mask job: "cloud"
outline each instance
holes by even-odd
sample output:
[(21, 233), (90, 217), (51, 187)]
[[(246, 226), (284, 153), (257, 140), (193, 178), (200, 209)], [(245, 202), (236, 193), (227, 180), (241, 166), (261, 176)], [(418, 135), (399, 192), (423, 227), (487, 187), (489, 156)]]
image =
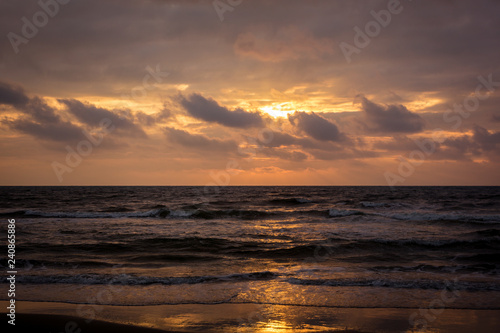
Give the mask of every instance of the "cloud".
[(229, 140), (211, 139), (203, 135), (196, 134), (192, 134), (186, 131), (168, 127), (164, 127), (164, 132), (170, 142), (178, 144), (191, 149), (197, 149), (204, 153), (207, 151), (215, 150), (218, 151), (229, 151), (234, 152), (237, 148), (237, 144), (233, 141)]
[(147, 114), (141, 111), (137, 111), (133, 114), (139, 123), (144, 125), (145, 126), (153, 126), (158, 123), (160, 123), (167, 119), (171, 117), (171, 112), (168, 108), (164, 108), (158, 112), (154, 114)]
[(7, 118), (1, 122), (10, 128), (43, 140), (48, 140), (62, 142), (72, 142), (84, 138), (82, 129), (68, 121), (63, 120), (55, 111), (52, 107), (47, 104), (42, 98), (38, 97), (29, 98), (21, 87), (17, 87), (4, 83), (0, 83), (0, 103), (12, 106), (24, 115), (15, 119)]
[(146, 134), (140, 126), (136, 124), (131, 120), (106, 109), (97, 107), (87, 103), (83, 103), (74, 99), (58, 99), (59, 102), (67, 106), (68, 111), (85, 124), (95, 127), (101, 126), (100, 122), (104, 119), (109, 119), (112, 124), (116, 128), (116, 132), (122, 132), (122, 134), (138, 137), (147, 138)]
[(25, 95), (24, 91), (21, 87), (15, 86), (9, 84), (4, 82), (0, 82), (0, 104), (10, 105), (16, 107), (21, 106), (25, 104), (29, 101), (29, 98)]
[(306, 154), (300, 151), (289, 151), (284, 149), (268, 148), (262, 148), (261, 151), (265, 156), (272, 157), (277, 157), (281, 159), (296, 162), (300, 162), (305, 160), (309, 157)]
[(60, 121), (52, 123), (37, 123), (27, 119), (18, 119), (6, 122), (11, 128), (43, 140), (48, 140), (60, 142), (75, 142), (84, 138), (81, 129), (69, 122)]
[[(1, 122), (14, 130), (27, 134), (39, 139), (67, 143), (72, 143), (86, 138), (83, 132), (84, 128), (62, 118), (53, 107), (47, 104), (43, 98), (37, 96), (30, 98), (26, 95), (21, 87), (15, 87), (5, 83), (0, 83), (0, 103), (10, 105), (22, 114), (14, 118), (6, 118)], [(110, 111), (89, 105), (76, 100), (58, 100), (67, 106), (70, 113), (76, 116), (82, 122), (92, 127), (101, 127), (100, 121), (105, 118), (110, 119), (117, 128), (127, 129), (129, 133), (145, 136), (145, 133), (139, 127), (129, 120), (124, 118), (120, 118), (115, 114)]]
[(373, 132), (396, 133), (414, 133), (422, 131), (425, 124), (423, 119), (417, 114), (410, 111), (403, 105), (381, 105), (372, 102), (363, 96), (361, 96), (362, 108), (365, 114), (365, 118), (369, 124), (368, 129)]
[(243, 128), (258, 127), (263, 126), (263, 120), (260, 114), (256, 112), (248, 112), (240, 108), (231, 111), (227, 108), (219, 105), (216, 101), (210, 98), (205, 98), (200, 94), (194, 93), (187, 97), (187, 98), (179, 94), (178, 100), (181, 105), (192, 117), (206, 121), (213, 122), (229, 127)]
[(290, 123), (298, 128), (313, 138), (320, 141), (333, 141), (333, 142), (342, 140), (344, 137), (340, 132), (335, 124), (313, 112), (309, 113), (297, 111), (292, 114), (288, 114), (288, 119)]
[[(426, 159), (431, 160), (471, 160), (471, 155), (477, 155), (481, 153), (476, 149), (476, 145), (471, 141), (469, 136), (454, 137), (446, 139), (444, 142), (440, 143), (433, 140), (432, 137), (416, 137), (412, 138), (405, 136), (395, 136), (390, 139), (385, 139), (373, 143), (373, 148), (377, 150), (382, 150), (387, 154), (400, 154), (407, 156), (413, 152), (418, 151), (422, 152), (421, 144), (425, 143), (426, 146), (432, 153), (424, 158)], [(429, 146), (429, 142), (433, 142), (432, 146)]]
[(498, 149), (500, 145), (500, 131), (498, 132), (491, 133), (485, 128), (479, 126), (475, 126), (474, 131), (473, 138), (474, 142), (480, 146), (484, 151), (489, 151)]
[(249, 32), (241, 33), (237, 38), (234, 45), (234, 50), (236, 54), (242, 55), (266, 62), (277, 62), (289, 59), (308, 58), (316, 59), (324, 54), (333, 54), (335, 47), (332, 39), (322, 38), (317, 38), (311, 34), (300, 30), (294, 26), (282, 27), (274, 34), (267, 31)]
[(44, 100), (38, 97), (35, 97), (29, 100), (29, 102), (16, 108), (26, 114), (31, 116), (35, 120), (42, 123), (52, 123), (52, 124), (56, 123), (61, 122), (61, 117), (57, 114), (53, 108), (46, 104)]

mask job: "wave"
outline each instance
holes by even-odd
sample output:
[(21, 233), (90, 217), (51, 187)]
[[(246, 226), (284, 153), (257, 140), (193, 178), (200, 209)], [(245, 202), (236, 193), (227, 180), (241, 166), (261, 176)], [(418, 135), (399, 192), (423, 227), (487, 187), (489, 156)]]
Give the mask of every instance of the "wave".
[(500, 230), (496, 229), (487, 229), (485, 230), (481, 230), (468, 233), (466, 234), (469, 235), (492, 237), (496, 237), (500, 236)]
[(397, 253), (410, 253), (424, 255), (427, 250), (430, 255), (437, 250), (473, 250), (498, 251), (500, 247), (500, 237), (495, 237), (472, 239), (446, 239), (436, 240), (414, 239), (371, 239), (351, 240), (339, 238), (331, 238), (322, 242), (296, 243), (273, 243), (249, 240), (192, 237), (180, 238), (159, 237), (136, 239), (130, 240), (127, 235), (112, 242), (68, 244), (48, 243), (27, 243), (23, 245), (23, 251), (51, 253), (71, 253), (91, 255), (121, 255), (131, 259), (137, 258), (146, 262), (218, 260), (226, 256), (275, 259), (279, 258), (298, 259), (311, 257), (315, 255), (325, 258), (344, 260), (350, 261), (348, 255), (368, 254), (372, 257), (363, 257), (367, 262), (393, 260), (398, 257)]
[(475, 263), (477, 264), (465, 265), (450, 265), (446, 266), (444, 265), (438, 266), (426, 264), (422, 264), (414, 266), (377, 266), (369, 268), (369, 270), (377, 272), (421, 272), (444, 273), (478, 273), (491, 274), (496, 275), (500, 273), (500, 265), (496, 265), (491, 263)]
[(22, 215), (33, 218), (35, 217), (46, 218), (111, 218), (134, 217), (163, 217), (169, 214), (170, 210), (160, 209), (152, 209), (154, 210), (143, 211), (109, 212), (48, 212), (32, 210), (28, 210), (15, 212), (16, 215)]
[(125, 210), (109, 212), (105, 212), (101, 211), (97, 212), (50, 212), (31, 210), (23, 210), (4, 213), (0, 214), (0, 216), (7, 216), (18, 217), (16, 216), (35, 218), (142, 218), (198, 218), (203, 219), (226, 218), (235, 217), (243, 219), (265, 218), (279, 213), (279, 212), (256, 210), (243, 210), (237, 209), (215, 210), (192, 209), (188, 210), (159, 208), (145, 211), (131, 211)]
[(309, 199), (303, 198), (297, 197), (299, 198), (281, 198), (268, 200), (267, 203), (273, 205), (299, 205), (313, 203), (313, 201)]
[(497, 251), (496, 253), (484, 253), (469, 255), (459, 255), (453, 258), (453, 260), (460, 262), (479, 262), (494, 263), (498, 265), (500, 265), (500, 257)]
[(333, 208), (328, 211), (330, 217), (342, 217), (354, 215), (366, 215), (365, 213), (357, 210), (343, 209), (333, 209)]
[(399, 202), (401, 201), (395, 202), (387, 202), (367, 201), (361, 201), (358, 205), (364, 208), (403, 208), (410, 209), (414, 207), (411, 203)]
[(491, 223), (493, 224), (500, 223), (500, 215), (488, 215), (466, 214), (442, 214), (438, 213), (418, 212), (407, 212), (409, 213), (402, 212), (404, 213), (388, 214), (376, 214), (378, 215), (398, 220), (415, 221), (460, 221), (467, 222), (484, 223), (486, 224)]
[(428, 280), (407, 280), (385, 279), (308, 279), (290, 278), (285, 281), (294, 285), (317, 286), (340, 287), (380, 287), (404, 289), (429, 289), (444, 290), (446, 289), (450, 291), (456, 290), (473, 291), (500, 291), (500, 285), (492, 282), (450, 281)]
[(360, 205), (367, 208), (385, 207), (390, 207), (391, 205), (391, 204), (383, 202), (374, 202), (363, 201), (359, 203), (361, 204)]
[[(240, 255), (244, 255), (248, 257), (262, 257), (274, 259), (279, 258), (292, 258), (297, 259), (318, 257), (320, 260), (335, 259), (346, 261), (361, 259), (362, 262), (385, 261), (392, 261), (399, 257), (395, 251), (407, 254), (419, 250), (419, 256), (423, 256), (422, 251), (479, 249), (496, 250), (500, 249), (500, 239), (494, 238), (490, 238), (471, 240), (457, 240), (453, 239), (431, 240), (402, 239), (398, 240), (378, 239), (352, 240), (338, 238), (327, 240), (323, 242), (318, 242), (286, 247), (270, 249), (255, 243), (252, 247), (248, 244), (237, 249), (225, 252), (226, 254)], [(365, 253), (369, 252), (369, 256), (364, 256), (357, 259), (345, 256)], [(400, 258), (405, 260), (405, 255)]]
[(23, 251), (28, 251), (50, 253), (82, 253), (96, 255), (104, 254), (109, 255), (115, 254), (134, 255), (138, 257), (144, 256), (157, 261), (162, 259), (165, 260), (199, 260), (195, 253), (201, 253), (208, 254), (212, 257), (218, 254), (235, 253), (244, 249), (257, 251), (261, 249), (261, 243), (257, 242), (247, 242), (216, 238), (189, 237), (183, 238), (156, 237), (130, 240), (126, 237), (122, 240), (118, 240), (113, 242), (83, 243), (76, 244), (40, 243), (25, 243), (22, 248)]
[[(78, 211), (74, 212), (62, 211), (20, 210), (8, 212), (0, 213), (0, 216), (11, 217), (50, 218), (79, 218), (83, 219), (88, 218), (151, 218), (204, 219), (219, 219), (234, 218), (244, 220), (251, 220), (277, 217), (302, 215), (309, 216), (319, 216), (335, 218), (361, 216), (380, 217), (403, 221), (448, 222), (456, 222), (486, 224), (500, 224), (500, 215), (443, 213), (406, 211), (400, 212), (385, 213), (379, 212), (375, 209), (366, 208), (366, 211), (362, 210), (334, 207), (329, 209), (295, 210), (263, 209), (208, 209), (204, 207), (191, 206), (178, 209), (158, 208), (141, 211), (132, 211), (125, 207), (118, 206), (108, 211)], [(296, 198), (291, 199), (275, 199), (278, 200), (299, 200)], [(297, 201), (296, 205), (303, 205)]]
[[(29, 270), (39, 268), (73, 268), (71, 269), (78, 268), (110, 268), (115, 266), (115, 264), (101, 261), (86, 260), (80, 261), (59, 261), (61, 260), (53, 261), (49, 260), (23, 259), (16, 259), (16, 267), (19, 269)], [(8, 266), (8, 259), (0, 259), (0, 267), (4, 268)]]
[(16, 281), (25, 284), (67, 284), (98, 285), (106, 284), (115, 285), (154, 285), (152, 284), (169, 285), (198, 284), (205, 283), (228, 282), (236, 282), (262, 280), (272, 280), (280, 275), (269, 271), (263, 271), (261, 272), (241, 273), (217, 276), (198, 276), (176, 277), (161, 277), (137, 276), (126, 274), (113, 275), (109, 274), (89, 274), (67, 275), (20, 275), (16, 277)]
[(203, 276), (166, 277), (144, 276), (138, 276), (130, 274), (89, 274), (67, 275), (62, 274), (56, 275), (20, 275), (15, 279), (21, 284), (64, 284), (87, 285), (117, 285), (136, 286), (159, 285), (188, 285), (210, 283), (226, 283), (276, 280), (282, 283), (288, 283), (294, 285), (336, 287), (375, 287), (405, 289), (421, 289), (479, 291), (500, 291), (500, 286), (497, 282), (475, 281), (461, 281), (457, 279), (453, 281), (441, 280), (413, 279), (353, 278), (314, 279), (286, 278), (283, 274), (267, 271), (259, 271), (261, 272), (240, 273), (224, 275)]

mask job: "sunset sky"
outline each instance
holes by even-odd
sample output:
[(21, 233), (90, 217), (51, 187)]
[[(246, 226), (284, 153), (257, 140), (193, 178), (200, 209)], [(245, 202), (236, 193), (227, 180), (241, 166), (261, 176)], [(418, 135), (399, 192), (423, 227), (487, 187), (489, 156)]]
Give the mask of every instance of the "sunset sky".
[(355, 1), (234, 0), (206, 1), (144, 0), (28, 1), (6, 0), (0, 2), (0, 149), (2, 156), (0, 163), (0, 185), (422, 185), (500, 185), (500, 1)]

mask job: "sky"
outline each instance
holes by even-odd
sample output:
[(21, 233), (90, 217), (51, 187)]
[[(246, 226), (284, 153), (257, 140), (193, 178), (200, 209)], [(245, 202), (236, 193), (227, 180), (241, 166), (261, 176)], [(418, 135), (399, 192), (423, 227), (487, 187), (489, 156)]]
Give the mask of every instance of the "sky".
[(0, 1), (0, 185), (390, 185), (500, 185), (500, 1), (432, 1), (226, 0), (49, 0), (31, 1), (4, 0)]

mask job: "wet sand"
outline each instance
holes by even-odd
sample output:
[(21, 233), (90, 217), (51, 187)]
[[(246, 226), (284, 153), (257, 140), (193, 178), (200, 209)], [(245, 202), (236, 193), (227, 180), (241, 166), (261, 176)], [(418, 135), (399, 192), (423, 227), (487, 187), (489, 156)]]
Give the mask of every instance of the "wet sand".
[[(59, 333), (112, 332), (150, 333), (161, 332), (335, 332), (365, 333), (386, 332), (447, 332), (462, 333), (475, 331), (484, 333), (497, 332), (500, 327), (500, 310), (435, 309), (422, 312), (418, 309), (368, 308), (335, 308), (292, 306), (247, 304), (223, 304), (207, 305), (199, 304), (140, 306), (110, 306), (39, 302), (18, 302), (15, 327), (7, 324), (7, 315), (3, 313), (3, 326), (7, 328), (7, 332), (30, 331)], [(409, 322), (411, 317), (419, 326), (412, 327)], [(7, 302), (1, 301), (1, 307), (6, 306)]]
[(57, 333), (61, 332), (68, 333), (98, 332), (115, 333), (161, 333), (167, 331), (143, 327), (106, 322), (107, 321), (95, 320), (87, 323), (85, 319), (73, 316), (40, 314), (18, 314), (16, 317), (16, 325), (14, 326), (7, 324), (7, 332), (13, 331), (17, 332), (50, 332)]

